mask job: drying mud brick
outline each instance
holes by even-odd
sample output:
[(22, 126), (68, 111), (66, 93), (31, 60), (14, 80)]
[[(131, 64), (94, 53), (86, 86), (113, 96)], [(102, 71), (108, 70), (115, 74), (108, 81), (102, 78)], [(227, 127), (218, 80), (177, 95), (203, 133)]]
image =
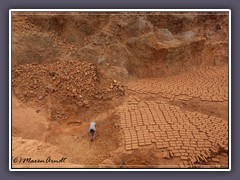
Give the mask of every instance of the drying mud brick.
[(214, 162), (215, 162), (219, 163), (221, 161), (217, 158), (214, 158), (210, 159)]
[[(39, 134), (39, 139), (46, 141), (55, 145), (74, 163), (86, 167), (121, 167), (132, 168), (150, 167), (211, 168), (220, 168), (228, 165), (228, 125), (228, 96), (229, 90), (228, 67), (228, 14), (224, 12), (199, 13), (193, 12), (186, 13), (160, 12), (113, 12), (109, 13), (103, 12), (61, 12), (27, 12), (17, 12), (12, 14), (12, 95), (18, 100), (13, 109), (13, 132), (15, 137), (36, 138)], [(92, 120), (98, 123), (96, 140), (90, 144), (85, 127)], [(28, 119), (27, 123), (21, 116), (23, 112)], [(17, 153), (19, 149), (14, 149), (13, 155)], [(13, 145), (20, 143), (14, 139)], [(25, 113), (26, 110), (34, 113)], [(22, 106), (27, 108), (19, 110)], [(49, 151), (42, 149), (43, 153)]]
[(167, 159), (171, 159), (170, 158), (169, 152), (165, 151), (163, 153), (163, 158)]

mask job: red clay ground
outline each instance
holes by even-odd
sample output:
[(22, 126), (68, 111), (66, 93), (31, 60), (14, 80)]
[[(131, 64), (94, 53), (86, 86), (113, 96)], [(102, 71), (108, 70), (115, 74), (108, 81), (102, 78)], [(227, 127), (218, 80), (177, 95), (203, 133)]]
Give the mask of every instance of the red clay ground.
[[(13, 167), (78, 167), (83, 168), (90, 167), (131, 168), (135, 167), (150, 168), (228, 168), (228, 23), (228, 13), (144, 13), (118, 13), (112, 14), (102, 13), (47, 13), (19, 12), (12, 15), (12, 122), (12, 150), (13, 162)], [(46, 159), (50, 156), (56, 160), (66, 157), (66, 161), (60, 163), (22, 162), (18, 158)], [(95, 121), (97, 125), (97, 135), (95, 140), (91, 142), (87, 131), (90, 121)]]
[[(219, 69), (215, 68), (203, 69), (193, 73), (191, 72), (165, 78), (145, 79), (126, 83), (127, 92), (122, 105), (115, 103), (115, 109), (105, 110), (101, 112), (91, 115), (91, 119), (85, 120), (73, 116), (63, 121), (49, 120), (45, 109), (40, 110), (44, 112), (36, 112), (36, 106), (32, 105), (33, 108), (23, 105), (13, 97), (13, 136), (20, 136), (26, 139), (36, 139), (40, 143), (45, 142), (57, 147), (62, 156), (67, 157), (68, 162), (74, 166), (93, 167), (149, 167), (160, 168), (167, 167), (171, 168), (186, 167), (228, 167), (228, 105), (226, 88), (227, 84), (227, 66)], [(92, 143), (89, 138), (87, 131), (90, 120), (94, 120), (97, 124), (97, 137)], [(37, 146), (33, 145), (30, 150), (20, 149), (13, 150), (13, 156), (21, 156), (35, 156), (31, 151)], [(199, 104), (197, 109), (190, 106), (185, 107), (184, 104), (193, 100)], [(199, 110), (203, 102), (207, 110)], [(206, 94), (205, 89), (210, 91), (204, 100)], [(26, 125), (30, 126), (27, 132), (25, 131)], [(168, 98), (165, 94), (171, 94)], [(190, 83), (192, 86), (185, 86)], [(192, 91), (187, 91), (188, 87)], [(219, 97), (216, 101), (214, 97)], [(15, 144), (15, 138), (12, 143)], [(205, 75), (200, 73), (205, 72)]]

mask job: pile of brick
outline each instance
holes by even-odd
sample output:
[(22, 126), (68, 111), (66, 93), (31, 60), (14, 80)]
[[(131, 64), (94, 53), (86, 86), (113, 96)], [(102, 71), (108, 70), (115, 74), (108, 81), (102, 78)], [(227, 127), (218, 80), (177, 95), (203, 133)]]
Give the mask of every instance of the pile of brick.
[[(219, 145), (215, 145), (215, 147), (209, 148), (209, 150), (202, 152), (196, 156), (190, 157), (189, 158), (185, 160), (180, 163), (179, 162), (179, 167), (182, 168), (221, 168), (220, 159), (216, 157), (221, 154), (228, 153), (228, 147), (221, 144), (217, 144)], [(214, 162), (215, 165), (210, 165), (209, 162)], [(168, 153), (171, 154), (171, 152)]]
[[(200, 154), (193, 156), (189, 156), (188, 158), (184, 159), (181, 158), (182, 162), (178, 164), (180, 168), (221, 168), (220, 160), (217, 156), (223, 153), (228, 153), (228, 149), (227, 146), (224, 146), (219, 144), (213, 148), (209, 148), (209, 150), (207, 151), (201, 152)], [(162, 155), (163, 158), (166, 159), (170, 159), (174, 158), (172, 151), (164, 151)], [(209, 162), (213, 162), (214, 164), (215, 165), (210, 165)]]
[(43, 101), (46, 97), (50, 97), (54, 102), (58, 102), (61, 104), (75, 104), (80, 107), (84, 106), (89, 107), (93, 100), (108, 100), (112, 98), (124, 95), (124, 89), (122, 85), (115, 80), (109, 80), (109, 84), (105, 86), (101, 85), (101, 77), (98, 77), (98, 73), (97, 68), (94, 64), (86, 62), (73, 60), (58, 61), (48, 64), (29, 64), (17, 66), (12, 69), (12, 83), (13, 91), (18, 98), (24, 102), (33, 101)]
[(144, 101), (139, 98), (131, 95), (128, 100), (128, 104), (124, 104), (118, 108), (118, 113), (122, 130), (123, 130), (125, 143), (125, 151), (131, 151), (141, 149), (144, 147), (154, 145), (158, 150), (162, 152), (162, 157), (165, 159), (169, 159), (176, 158), (180, 160), (180, 164), (175, 164), (181, 168), (188, 168), (219, 167), (223, 167), (222, 160), (218, 159), (219, 154), (227, 156), (228, 150), (228, 123), (222, 119), (195, 111), (187, 111), (180, 108), (180, 107), (171, 105), (162, 100), (154, 101)]

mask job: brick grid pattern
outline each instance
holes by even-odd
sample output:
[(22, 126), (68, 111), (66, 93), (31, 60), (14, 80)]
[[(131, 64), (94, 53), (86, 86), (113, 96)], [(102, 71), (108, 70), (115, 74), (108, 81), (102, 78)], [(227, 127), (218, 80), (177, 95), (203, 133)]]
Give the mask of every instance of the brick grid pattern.
[(125, 146), (126, 150), (134, 150), (142, 147), (143, 146), (148, 146), (154, 144), (159, 150), (169, 150), (174, 157), (180, 157), (183, 161), (195, 156), (217, 144), (228, 145), (228, 123), (222, 119), (197, 112), (183, 111), (178, 107), (163, 102), (155, 101), (140, 102), (136, 97), (135, 103), (128, 102), (130, 104), (117, 108), (120, 116), (121, 127), (123, 130), (125, 138)]
[(134, 92), (145, 94), (160, 94), (163, 98), (167, 98), (172, 101), (175, 99), (183, 100), (187, 101), (193, 98), (198, 98), (204, 101), (210, 101), (217, 102), (228, 101), (228, 69), (225, 67), (211, 67), (203, 69), (192, 72), (188, 72), (175, 76), (171, 76), (162, 78), (148, 79), (143, 79), (128, 83), (127, 85), (129, 90), (136, 91)]

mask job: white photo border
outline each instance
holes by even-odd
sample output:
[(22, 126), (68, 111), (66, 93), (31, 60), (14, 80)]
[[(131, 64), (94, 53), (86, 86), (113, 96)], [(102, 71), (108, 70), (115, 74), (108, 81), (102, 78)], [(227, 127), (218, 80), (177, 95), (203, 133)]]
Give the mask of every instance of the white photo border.
[[(10, 9), (9, 12), (9, 171), (231, 171), (231, 9)], [(148, 168), (131, 169), (131, 168), (124, 169), (116, 168), (61, 168), (12, 168), (12, 54), (11, 56), (12, 50), (12, 12), (50, 12), (48, 11), (55, 12), (228, 12), (228, 49), (229, 47), (228, 56), (228, 114), (228, 144), (229, 148), (228, 165), (228, 169), (219, 169), (213, 168), (203, 169), (205, 168), (199, 169), (193, 169), (171, 168), (172, 169), (166, 168), (161, 168), (157, 169), (153, 168), (152, 169)]]

